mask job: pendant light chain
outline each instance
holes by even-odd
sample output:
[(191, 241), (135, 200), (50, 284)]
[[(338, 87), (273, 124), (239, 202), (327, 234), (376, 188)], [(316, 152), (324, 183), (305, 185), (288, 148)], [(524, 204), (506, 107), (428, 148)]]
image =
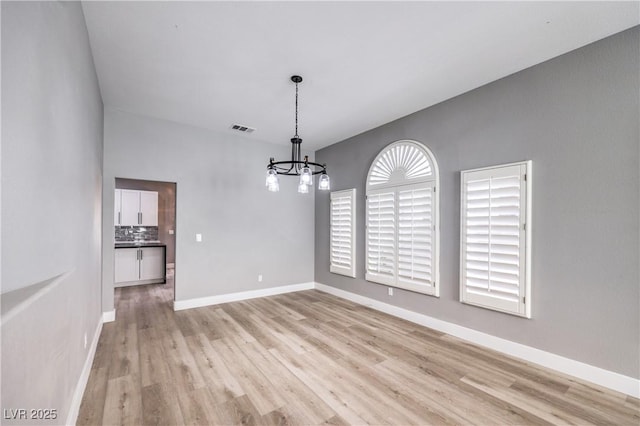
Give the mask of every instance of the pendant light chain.
[(298, 82), (295, 82), (295, 136), (293, 136), (297, 138), (299, 137), (298, 132)]

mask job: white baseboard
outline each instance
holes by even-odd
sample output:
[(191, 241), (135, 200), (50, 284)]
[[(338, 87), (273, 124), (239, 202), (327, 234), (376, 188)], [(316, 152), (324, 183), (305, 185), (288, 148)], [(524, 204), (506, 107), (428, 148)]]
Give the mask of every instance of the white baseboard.
[(311, 289), (315, 288), (315, 282), (308, 282), (306, 283), (296, 284), (270, 288), (233, 293), (185, 300), (174, 301), (174, 311), (213, 305), (262, 297)]
[(622, 393), (640, 398), (640, 380), (564, 357), (528, 346), (494, 336), (392, 305), (373, 299), (320, 283), (315, 283), (315, 289), (322, 291), (406, 320), (431, 328), (485, 347), (537, 364)]
[(102, 322), (105, 323), (107, 323), (115, 321), (116, 315), (116, 311), (114, 308), (113, 310), (105, 312), (103, 312), (102, 318)]
[(80, 407), (84, 393), (90, 374), (101, 332), (103, 323), (102, 318), (99, 318), (98, 325), (96, 329), (80, 376), (77, 383), (67, 417), (66, 425), (76, 425)]

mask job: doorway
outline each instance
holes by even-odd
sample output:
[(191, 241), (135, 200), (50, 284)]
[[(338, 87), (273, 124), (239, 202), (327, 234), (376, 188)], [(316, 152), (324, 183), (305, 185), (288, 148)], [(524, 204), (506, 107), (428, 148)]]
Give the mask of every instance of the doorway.
[(163, 300), (168, 300), (172, 304), (175, 299), (176, 205), (177, 183), (124, 178), (116, 178), (114, 198), (115, 211), (114, 222), (114, 287), (116, 304), (122, 291), (142, 291), (157, 289), (162, 290)]

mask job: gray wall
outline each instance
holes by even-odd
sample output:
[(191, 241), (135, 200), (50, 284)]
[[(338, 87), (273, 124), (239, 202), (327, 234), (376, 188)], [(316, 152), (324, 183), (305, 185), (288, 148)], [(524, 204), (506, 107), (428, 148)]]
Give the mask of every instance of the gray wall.
[[(106, 108), (105, 113), (105, 149), (103, 191), (103, 310), (113, 310), (113, 193), (116, 177), (177, 182), (176, 221), (175, 300), (183, 300), (313, 281), (314, 227), (314, 197), (310, 194), (305, 196), (296, 192), (297, 179), (282, 177), (280, 193), (269, 193), (263, 184), (269, 157), (287, 158), (291, 155), (289, 146), (270, 144), (230, 133), (215, 132), (186, 125), (131, 114)], [(201, 244), (195, 241), (196, 232), (204, 235)], [(263, 282), (257, 282), (258, 273), (263, 275)]]
[(2, 2), (2, 83), (2, 294), (17, 304), (36, 284), (68, 272), (66, 279), (8, 322), (3, 311), (2, 340), (2, 408), (50, 408), (59, 410), (57, 423), (63, 423), (88, 352), (84, 345), (85, 332), (90, 343), (99, 322), (101, 311), (101, 206), (103, 109), (81, 5), (74, 2)]
[[(636, 27), (352, 138), (318, 151), (317, 161), (327, 163), (332, 180), (332, 191), (357, 187), (357, 278), (353, 279), (330, 273), (328, 255), (329, 195), (317, 192), (315, 281), (332, 286), (636, 378), (640, 377), (639, 258), (639, 31)], [(423, 142), (432, 150), (440, 166), (441, 188), (441, 214), (440, 299), (397, 289), (393, 297), (387, 296), (385, 286), (364, 281), (365, 232), (364, 197), (367, 171), (377, 153), (390, 142), (406, 138)], [(533, 159), (533, 261), (532, 268), (533, 318), (528, 320), (459, 303), (459, 246), (460, 170)]]

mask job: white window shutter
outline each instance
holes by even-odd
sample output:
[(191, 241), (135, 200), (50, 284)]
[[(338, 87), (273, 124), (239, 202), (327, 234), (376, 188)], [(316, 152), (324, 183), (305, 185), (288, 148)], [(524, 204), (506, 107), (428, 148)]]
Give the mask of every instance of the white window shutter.
[[(529, 279), (530, 211), (530, 162), (462, 172), (461, 229), (461, 301), (467, 303), (514, 314), (529, 317), (531, 300)], [(529, 182), (525, 179), (529, 174)]]
[(395, 246), (396, 231), (395, 208), (395, 191), (388, 191), (386, 192), (376, 192), (367, 196), (367, 239), (368, 243), (367, 248), (367, 267), (366, 279), (372, 281), (384, 284), (393, 284), (395, 281)]
[(370, 281), (429, 295), (439, 296), (438, 275), (439, 232), (438, 197), (439, 176), (437, 163), (433, 155), (426, 146), (418, 142), (409, 140), (400, 140), (385, 147), (375, 158), (369, 170), (366, 187), (367, 195), (366, 274), (365, 278)]
[(331, 192), (330, 197), (330, 271), (334, 273), (355, 277), (355, 202), (356, 188), (347, 190)]
[(404, 184), (416, 180), (433, 179), (433, 170), (427, 154), (415, 144), (406, 142), (393, 144), (382, 153), (373, 164), (369, 173), (368, 183), (370, 187), (381, 186), (387, 186), (395, 184)]
[(412, 189), (398, 190), (398, 283), (409, 290), (413, 287), (424, 290), (424, 286), (434, 287), (434, 271), (435, 224), (434, 199), (434, 184), (426, 186), (422, 185), (418, 188)]

